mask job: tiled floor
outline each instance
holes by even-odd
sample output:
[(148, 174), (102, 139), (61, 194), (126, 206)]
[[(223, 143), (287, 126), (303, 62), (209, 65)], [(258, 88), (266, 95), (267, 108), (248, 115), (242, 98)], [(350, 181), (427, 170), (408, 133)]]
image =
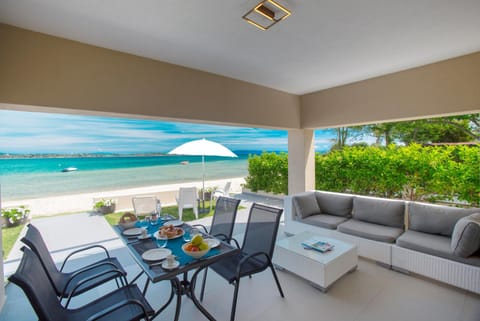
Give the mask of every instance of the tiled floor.
[[(355, 272), (348, 274), (333, 285), (327, 293), (322, 293), (303, 280), (286, 271), (279, 271), (278, 275), (286, 296), (281, 299), (270, 272), (266, 271), (249, 279), (242, 279), (239, 296), (236, 320), (269, 321), (282, 320), (377, 321), (417, 321), (480, 321), (480, 296), (432, 281), (399, 273), (380, 266), (370, 261), (360, 259), (358, 268)], [(75, 227), (75, 236), (85, 244), (93, 241), (100, 241), (112, 251), (126, 268), (131, 279), (139, 270), (120, 241), (115, 239), (115, 235), (102, 218), (82, 214), (68, 218), (60, 217), (38, 220), (34, 222), (44, 234), (49, 246), (55, 250), (55, 258), (59, 260), (76, 245), (65, 240), (55, 225), (59, 223), (63, 230)], [(233, 287), (213, 273), (209, 273), (204, 306), (219, 320), (228, 320), (233, 292)], [(3, 310), (0, 314), (0, 320), (24, 321), (37, 319), (22, 291), (13, 284), (9, 284), (6, 289), (7, 293), (7, 301)], [(170, 290), (168, 281), (150, 286), (146, 297), (156, 309), (166, 300)], [(180, 320), (205, 320), (188, 298), (183, 298)], [(107, 285), (83, 295), (74, 301), (74, 305), (78, 305), (112, 289), (114, 285)], [(235, 233), (241, 233), (248, 213), (246, 209), (239, 213), (239, 224)], [(173, 304), (156, 320), (173, 320)], [(79, 264), (92, 258), (82, 257), (74, 263)], [(140, 279), (139, 283), (142, 287), (145, 279)], [(70, 248), (67, 252), (61, 249)], [(281, 232), (279, 237), (285, 236)]]

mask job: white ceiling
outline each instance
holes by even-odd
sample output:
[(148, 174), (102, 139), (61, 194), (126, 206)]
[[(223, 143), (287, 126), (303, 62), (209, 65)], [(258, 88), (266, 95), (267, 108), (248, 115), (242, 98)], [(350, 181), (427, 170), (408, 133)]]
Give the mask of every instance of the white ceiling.
[(49, 34), (206, 71), (297, 94), (302, 94), (434, 62), (480, 50), (480, 0), (278, 0), (292, 11), (292, 16), (263, 32), (240, 18), (260, 0), (0, 0), (0, 21), (9, 24)]

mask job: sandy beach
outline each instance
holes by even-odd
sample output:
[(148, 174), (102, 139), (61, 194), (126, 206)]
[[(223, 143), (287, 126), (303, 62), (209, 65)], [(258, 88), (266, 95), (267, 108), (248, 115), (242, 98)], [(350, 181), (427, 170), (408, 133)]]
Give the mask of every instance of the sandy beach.
[[(22, 205), (26, 205), (30, 208), (32, 217), (42, 215), (52, 215), (62, 213), (70, 213), (88, 211), (92, 210), (93, 205), (96, 200), (103, 198), (115, 199), (117, 203), (116, 211), (127, 210), (132, 210), (132, 202), (131, 200), (133, 196), (149, 196), (153, 195), (160, 199), (162, 206), (172, 205), (176, 204), (175, 197), (180, 187), (188, 187), (195, 186), (200, 189), (202, 186), (201, 180), (192, 182), (175, 184), (148, 186), (135, 188), (98, 192), (75, 194), (49, 197), (8, 201), (2, 203), (2, 207), (10, 207)], [(227, 179), (213, 180), (205, 181), (205, 188), (212, 187), (223, 188), (227, 182), (231, 182), (231, 186), (230, 193), (240, 193), (242, 190), (242, 184), (246, 184), (244, 177), (236, 177)]]

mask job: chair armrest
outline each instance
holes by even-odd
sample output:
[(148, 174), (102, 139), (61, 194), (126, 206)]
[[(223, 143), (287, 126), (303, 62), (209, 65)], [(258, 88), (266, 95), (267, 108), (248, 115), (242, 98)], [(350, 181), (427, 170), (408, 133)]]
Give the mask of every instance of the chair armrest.
[(64, 296), (68, 287), (75, 277), (76, 277), (93, 269), (103, 265), (109, 265), (113, 267), (113, 269), (104, 271), (101, 273), (93, 275), (87, 278), (80, 281), (72, 290), (69, 296), (70, 297), (74, 294), (76, 289), (81, 285), (84, 283), (94, 279), (105, 274), (111, 273), (118, 274), (121, 276), (125, 277), (126, 274), (122, 271), (118, 269), (116, 265), (110, 262), (103, 262), (95, 264), (94, 264), (86, 268), (84, 268), (73, 273), (72, 274), (62, 290), (61, 295), (61, 297), (65, 297)]
[(142, 303), (138, 300), (134, 299), (128, 299), (130, 300), (125, 300), (111, 306), (104, 310), (100, 311), (89, 317), (86, 321), (92, 321), (97, 320), (105, 316), (106, 315), (111, 313), (127, 305), (131, 305), (131, 304), (140, 306), (142, 308), (144, 317), (147, 321), (151, 320), (148, 316), (146, 309)]
[(232, 237), (229, 241), (231, 243), (232, 240), (234, 242), (236, 247), (239, 249), (240, 249), (240, 247), (239, 243), (236, 239)]
[(269, 265), (271, 264), (271, 260), (269, 255), (267, 253), (263, 252), (257, 252), (252, 254), (251, 254), (241, 259), (237, 267), (236, 272), (236, 274), (237, 280), (240, 276), (241, 268), (243, 264), (245, 264), (248, 260), (252, 259), (257, 256), (265, 256), (268, 262), (268, 266)]
[(60, 271), (63, 271), (63, 269), (65, 266), (65, 265), (70, 258), (71, 257), (76, 254), (84, 251), (89, 250), (93, 248), (100, 248), (104, 250), (106, 254), (107, 257), (110, 258), (109, 252), (108, 251), (104, 246), (100, 245), (96, 244), (98, 245), (94, 245), (83, 248), (72, 252), (66, 257), (60, 269)]
[(222, 240), (222, 241), (229, 242), (231, 241), (231, 237), (229, 240), (228, 236), (222, 233), (217, 233), (219, 234), (212, 235), (215, 237)]
[(206, 234), (208, 234), (208, 230), (207, 230), (206, 226), (205, 226), (201, 224), (195, 224), (191, 226), (194, 227), (200, 227), (204, 229), (202, 230), (204, 230)]

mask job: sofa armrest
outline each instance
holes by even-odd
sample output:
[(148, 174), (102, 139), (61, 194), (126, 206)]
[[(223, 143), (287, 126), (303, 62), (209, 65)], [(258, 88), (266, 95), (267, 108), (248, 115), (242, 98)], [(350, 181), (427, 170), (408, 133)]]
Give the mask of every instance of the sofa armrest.
[(293, 196), (289, 195), (288, 195), (284, 197), (284, 218), (285, 222), (292, 221), (296, 220), (296, 212), (295, 207), (293, 204)]

